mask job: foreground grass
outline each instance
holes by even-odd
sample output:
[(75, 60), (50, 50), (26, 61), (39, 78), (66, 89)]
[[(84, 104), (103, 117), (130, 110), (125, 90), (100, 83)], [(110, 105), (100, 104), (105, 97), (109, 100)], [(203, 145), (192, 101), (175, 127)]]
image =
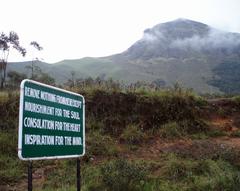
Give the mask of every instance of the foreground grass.
[[(140, 160), (131, 161), (123, 159), (116, 159), (109, 161), (105, 161), (99, 165), (85, 164), (82, 171), (82, 191), (94, 191), (92, 190), (100, 191), (149, 191), (189, 191), (193, 190), (206, 191), (204, 190), (213, 191), (218, 190), (231, 191), (235, 191), (239, 190), (240, 182), (240, 177), (239, 168), (220, 158), (215, 160), (211, 159), (198, 160), (190, 158), (183, 158), (174, 154), (160, 156), (159, 161), (138, 161)], [(42, 190), (72, 190), (77, 189), (73, 186), (76, 180), (74, 174), (70, 175), (68, 170), (71, 169), (73, 173), (75, 168), (71, 165), (67, 166), (63, 163), (55, 169), (56, 173), (50, 173), (48, 177), (49, 181), (44, 183)]]
[[(154, 136), (163, 139), (172, 140), (188, 138), (189, 139), (207, 139), (211, 136), (215, 137), (225, 135), (224, 132), (217, 130), (212, 131), (203, 115), (210, 106), (203, 98), (193, 95), (192, 92), (186, 91), (176, 88), (175, 91), (170, 90), (157, 92), (148, 92), (144, 90), (126, 93), (120, 92), (113, 90), (109, 92), (100, 90), (88, 92), (85, 92), (86, 100), (86, 127), (87, 143), (86, 156), (82, 158), (82, 191), (161, 191), (175, 191), (206, 190), (210, 191), (223, 190), (236, 190), (240, 187), (239, 164), (240, 155), (237, 151), (225, 148), (225, 150), (213, 147), (206, 142), (205, 147), (210, 149), (205, 152), (202, 148), (195, 152), (186, 150), (179, 152), (172, 152), (165, 154), (161, 154), (158, 159), (151, 160), (150, 157), (143, 161), (132, 155), (131, 158), (121, 158), (127, 156), (129, 152), (133, 152), (139, 148), (146, 146)], [(26, 178), (27, 164), (18, 159), (17, 154), (18, 97), (17, 93), (12, 94), (4, 93), (0, 95), (0, 153), (0, 185), (17, 185)], [(44, 182), (35, 189), (42, 190), (76, 190), (76, 160), (60, 160), (58, 161), (42, 161), (34, 162), (34, 170), (39, 169), (43, 169)], [(239, 104), (239, 98), (235, 96), (233, 104)], [(121, 150), (120, 145), (128, 146), (126, 150)], [(237, 132), (231, 136), (239, 137), (239, 132)], [(196, 148), (200, 148), (198, 144)]]

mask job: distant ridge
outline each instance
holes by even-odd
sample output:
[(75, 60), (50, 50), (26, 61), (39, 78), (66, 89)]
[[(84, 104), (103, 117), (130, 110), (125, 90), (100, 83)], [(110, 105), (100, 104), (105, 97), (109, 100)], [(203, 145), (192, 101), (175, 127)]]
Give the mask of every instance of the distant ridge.
[[(161, 82), (167, 86), (170, 86), (177, 82), (185, 87), (190, 88), (200, 93), (240, 93), (240, 34), (221, 31), (203, 23), (191, 20), (181, 18), (172, 21), (158, 24), (144, 31), (143, 37), (131, 46), (125, 51), (119, 54), (113, 55), (107, 57), (95, 58), (88, 57), (80, 59), (70, 60), (64, 60), (55, 64), (51, 65), (44, 63), (38, 63), (41, 66), (61, 83), (66, 81), (72, 71), (76, 71), (76, 77), (83, 78), (90, 76), (94, 78), (98, 76), (104, 76), (105, 79), (110, 78), (121, 81), (125, 83), (134, 83), (138, 81), (144, 81), (149, 83), (156, 82)], [(9, 69), (13, 70), (24, 71), (23, 67), (26, 63), (11, 64)]]

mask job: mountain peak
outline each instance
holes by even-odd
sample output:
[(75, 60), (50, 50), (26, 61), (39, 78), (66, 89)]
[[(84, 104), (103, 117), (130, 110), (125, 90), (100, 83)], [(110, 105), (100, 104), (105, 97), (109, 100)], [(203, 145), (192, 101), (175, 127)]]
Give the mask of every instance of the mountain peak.
[[(170, 21), (164, 23), (189, 23), (187, 24), (196, 23), (206, 25), (200, 22), (189, 19), (183, 18), (177, 18), (177, 19)], [(163, 22), (162, 24), (164, 24)]]
[(156, 37), (159, 37), (164, 36), (164, 38), (175, 39), (180, 39), (189, 38), (193, 36), (203, 36), (207, 35), (210, 29), (210, 28), (208, 25), (195, 21), (187, 19), (182, 18), (178, 18), (178, 19), (168, 22), (163, 23), (156, 25), (153, 27), (144, 31), (144, 35), (152, 35)]
[(180, 18), (169, 22), (161, 23), (156, 25), (151, 28), (145, 30), (143, 37), (129, 48), (124, 54), (128, 59), (142, 59), (146, 60), (154, 58), (162, 57), (171, 58), (186, 58), (192, 55), (201, 54), (208, 52), (210, 52), (213, 54), (225, 54), (224, 51), (228, 49), (227, 53), (228, 52), (236, 51), (240, 45), (240, 35), (226, 32), (223, 32), (213, 28), (203, 23), (182, 18)]

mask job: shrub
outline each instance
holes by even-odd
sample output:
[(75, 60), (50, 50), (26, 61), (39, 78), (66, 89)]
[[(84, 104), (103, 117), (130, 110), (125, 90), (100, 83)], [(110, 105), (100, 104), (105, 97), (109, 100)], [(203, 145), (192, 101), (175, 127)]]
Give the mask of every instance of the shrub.
[(21, 179), (25, 176), (25, 171), (26, 173), (27, 168), (24, 168), (24, 163), (21, 161), (19, 159), (4, 155), (0, 155), (0, 181), (0, 185), (3, 185), (19, 181)]
[(200, 160), (185, 159), (178, 157), (175, 155), (168, 155), (162, 165), (162, 174), (161, 178), (165, 184), (169, 181), (172, 183), (172, 186), (176, 185), (181, 186), (180, 190), (187, 191), (195, 190), (198, 191), (206, 191), (204, 190), (213, 191), (217, 190), (236, 191), (239, 189), (240, 183), (240, 174), (237, 169), (228, 162), (221, 159), (214, 160), (210, 159)]
[(91, 164), (87, 166), (84, 165), (81, 172), (82, 174), (82, 190), (85, 191), (103, 191), (104, 189), (104, 185), (102, 183), (102, 178), (101, 174), (100, 165), (93, 165)]
[(231, 135), (233, 137), (240, 137), (240, 130), (239, 130), (232, 132)]
[(159, 132), (161, 137), (166, 138), (177, 138), (198, 133), (206, 133), (208, 129), (208, 125), (205, 121), (201, 120), (182, 120), (184, 121), (175, 122), (177, 121), (167, 123), (161, 126)]
[(102, 166), (101, 171), (103, 183), (109, 191), (141, 191), (143, 186), (146, 179), (146, 171), (144, 167), (142, 165), (138, 164), (134, 164), (122, 159), (117, 159), (119, 160), (113, 161)]
[(207, 134), (211, 137), (217, 137), (222, 136), (226, 136), (227, 134), (225, 131), (217, 129), (213, 129), (215, 130), (210, 130)]
[(209, 130), (209, 126), (206, 121), (205, 121), (201, 119), (196, 119), (192, 120), (184, 120), (179, 122), (179, 126), (185, 131), (187, 132), (185, 133), (191, 134), (200, 133), (205, 132), (205, 133)]
[(165, 161), (165, 164), (163, 168), (163, 173), (165, 177), (169, 180), (175, 181), (179, 181), (186, 178), (187, 176), (191, 176), (193, 172), (192, 173), (192, 169), (194, 165), (194, 164), (193, 160), (179, 160), (181, 159), (176, 156), (177, 155), (171, 154), (167, 156), (167, 161)]
[(119, 136), (122, 132), (125, 127), (125, 123), (124, 125), (123, 122), (120, 117), (121, 116), (114, 116), (110, 117), (107, 117), (104, 121), (103, 132), (116, 137), (117, 136)]
[[(70, 159), (67, 160), (59, 160), (51, 161), (55, 163), (54, 164), (47, 166), (43, 164), (40, 166), (44, 167), (44, 175), (45, 179), (44, 183), (41, 184), (41, 190), (50, 190), (54, 188), (54, 190), (70, 190), (71, 186), (74, 185), (75, 179), (75, 174), (72, 173), (75, 171), (76, 160)], [(36, 165), (38, 164), (34, 164), (34, 168)], [(38, 168), (41, 168), (39, 165)], [(64, 188), (66, 189), (61, 189)]]
[(102, 121), (96, 120), (93, 118), (86, 116), (88, 117), (86, 121), (86, 131), (89, 132), (98, 131), (102, 131), (104, 127), (104, 125)]
[(128, 125), (126, 129), (123, 132), (120, 138), (122, 140), (126, 143), (129, 144), (137, 145), (142, 143), (144, 140), (145, 135), (144, 134), (136, 125)]
[(181, 137), (184, 133), (179, 126), (180, 125), (176, 122), (172, 122), (162, 125), (160, 130), (159, 131), (161, 137), (166, 138), (172, 138)]
[(240, 102), (240, 96), (236, 96), (232, 98), (234, 102), (238, 104), (239, 106)]
[(11, 156), (17, 156), (17, 132), (12, 130), (11, 131), (5, 132), (5, 131), (0, 133), (0, 153), (4, 155)]
[(102, 135), (98, 132), (94, 132), (87, 136), (86, 142), (87, 140), (86, 157), (101, 156), (113, 156), (117, 154), (117, 149), (116, 144), (112, 139), (110, 136)]

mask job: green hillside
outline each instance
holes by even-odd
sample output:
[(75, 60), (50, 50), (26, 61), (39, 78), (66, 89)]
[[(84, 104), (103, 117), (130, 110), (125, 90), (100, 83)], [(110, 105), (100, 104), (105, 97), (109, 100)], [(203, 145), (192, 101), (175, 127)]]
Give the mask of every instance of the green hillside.
[[(122, 53), (105, 57), (94, 58), (90, 57), (72, 60), (66, 60), (53, 64), (49, 64), (41, 62), (37, 63), (41, 68), (55, 78), (57, 82), (62, 84), (71, 78), (71, 72), (74, 72), (76, 78), (86, 78), (90, 77), (95, 78), (99, 77), (106, 80), (110, 78), (114, 79), (126, 84), (135, 83), (139, 81), (151, 84), (155, 81), (163, 80), (166, 87), (173, 86), (176, 82), (187, 88), (190, 88), (199, 93), (239, 93), (238, 73), (240, 61), (240, 34), (221, 31), (213, 28), (205, 24), (185, 19), (179, 19), (174, 21), (159, 24), (149, 29), (145, 30), (142, 38), (135, 43), (128, 49)], [(25, 62), (23, 63), (13, 63), (9, 64), (9, 70), (15, 70), (23, 72), (27, 72), (25, 66), (31, 62)], [(235, 74), (231, 75), (232, 71)]]

